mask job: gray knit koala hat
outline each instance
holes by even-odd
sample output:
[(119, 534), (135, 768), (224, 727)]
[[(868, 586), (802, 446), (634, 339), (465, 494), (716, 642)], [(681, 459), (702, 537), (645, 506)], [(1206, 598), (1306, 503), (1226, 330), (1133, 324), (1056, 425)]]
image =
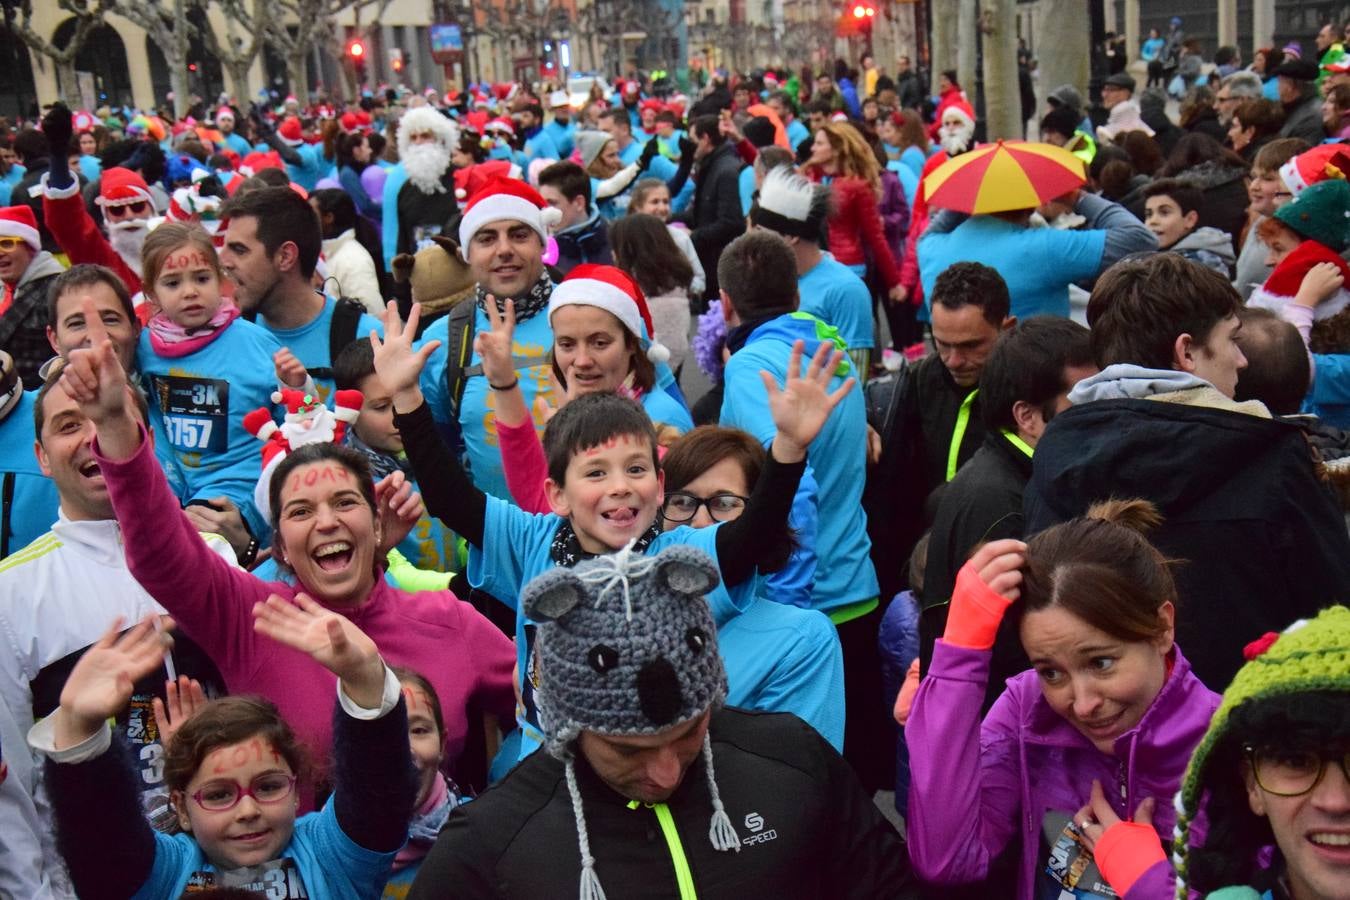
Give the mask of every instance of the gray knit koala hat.
[[(654, 735), (692, 720), (725, 701), (726, 676), (716, 642), (716, 627), (704, 595), (719, 583), (719, 573), (707, 555), (692, 547), (677, 544), (652, 557), (633, 553), (630, 548), (588, 560), (571, 569), (556, 568), (529, 582), (520, 598), (525, 615), (539, 625), (536, 647), (541, 681), (536, 697), (549, 753), (562, 760), (576, 819), (582, 863), (580, 900), (601, 900), (605, 897), (594, 868), (574, 766), (574, 742), (583, 730), (610, 736)], [(713, 809), (709, 838), (715, 849), (740, 851), (740, 841), (723, 807), (714, 778), (711, 744), (705, 733), (703, 751)]]

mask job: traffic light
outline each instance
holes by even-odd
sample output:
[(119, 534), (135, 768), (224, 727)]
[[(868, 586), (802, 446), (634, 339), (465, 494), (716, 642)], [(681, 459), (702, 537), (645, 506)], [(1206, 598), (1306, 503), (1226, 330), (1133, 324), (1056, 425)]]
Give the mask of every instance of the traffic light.
[(346, 53), (356, 73), (358, 82), (365, 82), (366, 48), (363, 41), (356, 39), (348, 41), (346, 48)]
[(396, 73), (402, 73), (405, 63), (402, 49), (395, 48), (390, 51), (391, 58), (390, 62), (392, 70)]
[(852, 11), (853, 17), (857, 20), (859, 24), (865, 27), (871, 24), (870, 20), (875, 16), (875, 7), (869, 2), (861, 2), (854, 5)]

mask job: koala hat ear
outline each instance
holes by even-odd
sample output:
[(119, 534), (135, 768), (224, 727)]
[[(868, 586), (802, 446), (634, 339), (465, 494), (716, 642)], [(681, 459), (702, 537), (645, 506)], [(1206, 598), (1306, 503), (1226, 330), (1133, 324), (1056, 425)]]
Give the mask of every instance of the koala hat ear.
[(676, 545), (669, 548), (660, 555), (656, 570), (657, 580), (675, 593), (691, 597), (702, 597), (720, 583), (720, 575), (706, 555), (691, 547)]
[(585, 596), (585, 588), (580, 579), (569, 569), (556, 568), (538, 577), (527, 585), (521, 598), (521, 605), (527, 617), (538, 622), (556, 621), (577, 606)]

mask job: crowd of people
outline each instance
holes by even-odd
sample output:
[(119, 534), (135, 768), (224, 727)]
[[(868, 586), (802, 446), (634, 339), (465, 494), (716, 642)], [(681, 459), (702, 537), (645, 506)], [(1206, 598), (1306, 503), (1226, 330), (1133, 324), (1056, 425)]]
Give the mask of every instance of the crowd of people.
[(0, 835), (0, 896), (44, 900), (80, 897), (689, 897), (1350, 899), (1350, 183), (1350, 56), (1329, 24), (1306, 61), (1297, 45), (1261, 49), (1247, 70), (1231, 47), (1206, 64), (1177, 21), (1143, 45), (1136, 79), (1118, 41), (1098, 96), (1056, 85), (1031, 123), (1037, 142), (980, 145), (975, 104), (950, 71), (930, 85), (905, 56), (888, 75), (871, 55), (830, 68), (717, 74), (692, 97), (636, 75), (579, 103), (547, 84), (368, 93), (356, 103), (195, 104), (184, 117), (60, 105), (0, 138)]

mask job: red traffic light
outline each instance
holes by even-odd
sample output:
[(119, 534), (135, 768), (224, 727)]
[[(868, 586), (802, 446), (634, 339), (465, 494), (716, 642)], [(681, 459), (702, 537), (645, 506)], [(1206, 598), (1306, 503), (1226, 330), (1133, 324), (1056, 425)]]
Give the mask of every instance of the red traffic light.
[(347, 54), (354, 59), (362, 59), (365, 54), (365, 48), (363, 43), (358, 40), (351, 40), (347, 46)]
[(875, 13), (875, 8), (869, 3), (858, 3), (852, 7), (852, 14), (855, 19), (863, 20), (864, 19), (874, 17)]

